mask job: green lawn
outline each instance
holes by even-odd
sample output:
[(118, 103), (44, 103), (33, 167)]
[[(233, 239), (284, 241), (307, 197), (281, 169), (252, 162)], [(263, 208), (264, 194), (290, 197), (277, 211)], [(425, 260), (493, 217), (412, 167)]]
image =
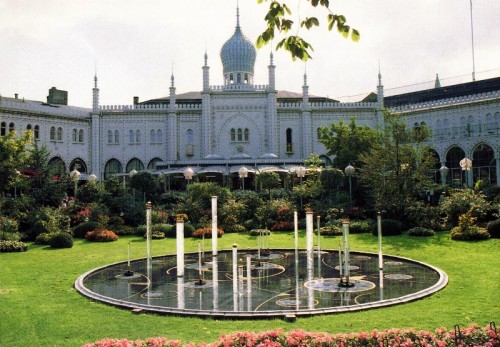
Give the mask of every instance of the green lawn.
[[(94, 302), (76, 292), (72, 285), (78, 276), (93, 268), (113, 262), (126, 260), (127, 242), (131, 243), (132, 258), (143, 258), (146, 250), (145, 240), (137, 237), (121, 237), (116, 243), (91, 243), (84, 240), (76, 240), (73, 249), (52, 249), (46, 246), (30, 245), (29, 251), (24, 253), (0, 253), (0, 346), (79, 346), (85, 343), (108, 337), (133, 339), (159, 336), (193, 342), (212, 341), (222, 334), (241, 330), (260, 331), (276, 328), (331, 332), (353, 332), (392, 328), (410, 328), (430, 330), (442, 326), (452, 328), (456, 324), (467, 327), (471, 322), (483, 326), (491, 321), (500, 322), (500, 239), (495, 239), (479, 242), (453, 242), (447, 233), (442, 233), (425, 239), (405, 236), (384, 237), (384, 253), (408, 257), (439, 267), (449, 275), (449, 284), (445, 289), (431, 296), (413, 303), (361, 312), (300, 318), (295, 323), (287, 323), (281, 320), (247, 320), (237, 321), (161, 316), (146, 314), (134, 315), (129, 311)], [(241, 234), (226, 234), (219, 241), (219, 249), (230, 249), (234, 242), (241, 248), (256, 248), (256, 238)], [(351, 250), (377, 252), (377, 238), (369, 234), (351, 235)], [(175, 253), (175, 239), (153, 240), (152, 251), (154, 255)], [(275, 233), (270, 238), (270, 247), (293, 247), (293, 233)], [(326, 237), (321, 240), (321, 247), (338, 249), (339, 237)], [(186, 251), (196, 251), (198, 240), (186, 239)], [(302, 231), (299, 247), (305, 248), (305, 235)]]

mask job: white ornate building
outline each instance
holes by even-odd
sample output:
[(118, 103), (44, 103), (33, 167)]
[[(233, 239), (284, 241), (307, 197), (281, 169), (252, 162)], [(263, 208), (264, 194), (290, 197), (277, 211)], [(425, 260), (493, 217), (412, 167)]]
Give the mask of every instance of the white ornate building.
[(132, 106), (106, 106), (100, 104), (97, 77), (94, 78), (93, 103), (91, 108), (80, 108), (66, 105), (67, 95), (53, 88), (46, 102), (0, 97), (0, 136), (11, 130), (21, 131), (31, 128), (38, 143), (45, 144), (52, 154), (51, 163), (63, 165), (68, 173), (76, 167), (85, 176), (92, 173), (102, 180), (112, 175), (124, 175), (133, 170), (146, 170), (178, 175), (188, 166), (201, 176), (208, 173), (228, 177), (244, 166), (251, 170), (291, 170), (308, 158), (311, 152), (318, 153), (328, 166), (330, 159), (325, 155), (326, 150), (318, 140), (318, 129), (340, 120), (347, 122), (354, 117), (358, 124), (374, 127), (382, 124), (382, 111), (384, 107), (401, 114), (410, 126), (418, 126), (424, 122), (432, 131), (431, 145), (440, 163), (436, 169), (444, 165), (449, 168), (446, 182), (460, 184), (465, 181), (458, 162), (466, 156), (473, 160), (473, 175), (469, 175), (470, 181), (485, 178), (497, 185), (500, 181), (500, 78), (442, 87), (437, 79), (435, 88), (418, 92), (385, 97), (380, 74), (376, 91), (360, 102), (343, 103), (324, 97), (309, 96), (306, 74), (301, 94), (276, 90), (275, 71), (272, 53), (269, 58), (267, 85), (254, 84), (255, 46), (242, 34), (238, 15), (235, 33), (222, 47), (220, 55), (223, 66), (223, 85), (210, 86), (210, 67), (205, 53), (201, 91), (177, 94), (172, 75), (169, 97), (141, 102), (135, 97)]

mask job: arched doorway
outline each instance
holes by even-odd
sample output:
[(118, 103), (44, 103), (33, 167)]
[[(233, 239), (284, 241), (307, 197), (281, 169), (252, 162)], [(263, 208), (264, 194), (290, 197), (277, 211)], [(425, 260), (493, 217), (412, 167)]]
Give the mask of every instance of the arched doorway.
[(85, 162), (81, 159), (79, 158), (75, 158), (70, 164), (69, 172), (70, 170), (70, 172), (76, 169), (81, 173), (87, 173), (87, 166)]
[(494, 157), (494, 151), (489, 145), (485, 144), (480, 144), (473, 150), (473, 181), (475, 182), (479, 180), (479, 179), (484, 180), (491, 184), (497, 184), (496, 165), (496, 161)]
[(123, 172), (122, 164), (118, 160), (113, 158), (108, 161), (105, 165), (104, 174), (104, 179), (108, 179), (114, 175), (119, 174)]
[(147, 168), (149, 170), (156, 171), (157, 169), (157, 164), (162, 161), (160, 158), (156, 157), (149, 161)]
[(466, 184), (466, 175), (464, 175), (459, 163), (464, 157), (465, 159), (465, 154), (464, 150), (457, 146), (454, 146), (449, 149), (446, 155), (446, 165), (449, 169), (449, 180), (447, 177), (446, 183), (451, 182), (452, 186), (460, 187)]
[(128, 173), (133, 170), (140, 171), (144, 170), (144, 164), (139, 159), (135, 158), (133, 158), (127, 163), (126, 168), (126, 172)]
[(58, 156), (54, 157), (53, 157), (48, 161), (48, 165), (49, 169), (54, 176), (61, 177), (66, 174), (66, 166), (64, 161)]

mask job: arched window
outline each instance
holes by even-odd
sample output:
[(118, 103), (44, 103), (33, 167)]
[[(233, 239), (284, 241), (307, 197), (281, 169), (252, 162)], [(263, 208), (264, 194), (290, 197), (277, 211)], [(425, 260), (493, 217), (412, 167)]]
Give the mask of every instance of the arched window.
[(56, 139), (56, 132), (55, 127), (51, 127), (50, 130), (50, 140), (55, 141)]
[(72, 140), (73, 142), (77, 142), (77, 129), (73, 129), (72, 132)]
[(234, 81), (234, 79), (233, 74), (230, 74), (229, 77), (229, 82), (231, 85)]
[(447, 152), (446, 157), (446, 165), (449, 169), (449, 174), (448, 174), (452, 181), (452, 185), (457, 186), (461, 186), (466, 183), (465, 179), (467, 179), (463, 173), (459, 163), (464, 157), (465, 159), (465, 154), (464, 150), (457, 146), (454, 146)]
[(150, 132), (150, 143), (155, 143), (156, 141), (156, 135), (155, 130), (152, 129)]
[(51, 170), (55, 175), (62, 176), (66, 173), (66, 168), (65, 163), (60, 157), (56, 156), (56, 157), (51, 158), (48, 163), (48, 165)]
[(237, 133), (237, 141), (240, 142), (243, 140), (243, 133), (241, 128), (238, 128)]
[(287, 128), (286, 133), (286, 152), (289, 153), (293, 153), (292, 133), (292, 129), (291, 128)]
[(6, 135), (6, 122), (1, 122), (0, 127), (0, 136), (2, 136)]
[(230, 136), (231, 142), (235, 142), (236, 140), (236, 132), (234, 128), (231, 128), (230, 132)]
[(157, 164), (163, 160), (159, 159), (161, 158), (155, 157), (148, 163), (147, 169), (150, 170), (157, 170)]
[(84, 141), (84, 133), (83, 129), (80, 129), (78, 135), (78, 141), (81, 143), (85, 142)]
[(107, 135), (107, 140), (108, 144), (114, 143), (113, 142), (113, 134), (111, 130), (108, 130)]
[(244, 78), (244, 83), (247, 84), (249, 83), (248, 75), (249, 74), (245, 73)]
[(32, 125), (30, 124), (28, 124), (26, 128), (29, 132), (30, 131), (32, 130)]
[(135, 137), (136, 141), (134, 142), (138, 143), (141, 143), (141, 132), (140, 130), (136, 130)]
[(122, 164), (116, 159), (110, 159), (105, 165), (104, 175), (104, 179), (107, 179), (116, 174), (122, 173)]
[(244, 141), (248, 142), (249, 140), (249, 130), (250, 129), (246, 128), (244, 130)]
[(135, 158), (133, 158), (127, 163), (126, 170), (127, 173), (133, 170), (140, 171), (144, 170), (144, 164), (139, 159)]
[(129, 141), (132, 145), (135, 141), (135, 135), (133, 130), (130, 130), (129, 133)]
[(114, 141), (117, 145), (119, 142), (119, 137), (120, 139), (119, 133), (118, 129), (117, 131), (116, 129), (114, 132)]
[(317, 128), (317, 140), (320, 140), (321, 138), (321, 128)]
[(57, 139), (58, 141), (62, 141), (63, 134), (63, 130), (62, 127), (58, 127), (57, 132)]
[(156, 133), (156, 137), (157, 143), (161, 143), (163, 142), (162, 133), (161, 129), (158, 129)]
[(35, 125), (34, 128), (34, 137), (37, 141), (39, 138), (39, 134), (40, 136), (39, 131), (39, 125)]
[(492, 148), (488, 145), (484, 144), (480, 144), (474, 149), (473, 154), (473, 183), (480, 179), (484, 180), (488, 183), (493, 185), (497, 183), (496, 166), (496, 162), (494, 156), (494, 152)]
[(9, 132), (14, 131), (15, 131), (15, 125), (12, 121), (10, 124), (9, 122)]
[(70, 164), (69, 171), (71, 172), (75, 169), (76, 169), (81, 173), (87, 173), (87, 166), (85, 162), (81, 159), (79, 158), (75, 158)]
[(188, 129), (186, 132), (186, 136), (187, 144), (194, 144), (194, 136), (193, 131), (192, 129)]

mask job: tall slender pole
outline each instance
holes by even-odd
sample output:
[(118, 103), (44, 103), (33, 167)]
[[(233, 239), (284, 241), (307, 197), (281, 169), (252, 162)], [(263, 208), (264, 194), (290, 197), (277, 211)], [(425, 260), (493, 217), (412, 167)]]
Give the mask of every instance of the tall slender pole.
[(379, 266), (380, 284), (381, 289), (383, 286), (383, 264), (382, 243), (382, 236), (381, 217), (381, 213), (382, 212), (378, 211), (377, 216), (377, 224), (378, 244), (378, 254)]
[(184, 276), (184, 221), (183, 217), (179, 216), (176, 220), (176, 234), (177, 262), (177, 277), (181, 277)]
[(212, 196), (211, 198), (211, 202), (212, 222), (212, 256), (216, 256), (218, 252), (217, 249), (217, 236), (218, 238), (217, 231), (217, 225), (218, 221), (217, 220), (217, 196)]
[(472, 0), (470, 0), (470, 9), (471, 27), (471, 34), (472, 52), (473, 71), (472, 74), (472, 80), (475, 81), (475, 63), (474, 44), (474, 40), (473, 27), (473, 23), (472, 4)]

